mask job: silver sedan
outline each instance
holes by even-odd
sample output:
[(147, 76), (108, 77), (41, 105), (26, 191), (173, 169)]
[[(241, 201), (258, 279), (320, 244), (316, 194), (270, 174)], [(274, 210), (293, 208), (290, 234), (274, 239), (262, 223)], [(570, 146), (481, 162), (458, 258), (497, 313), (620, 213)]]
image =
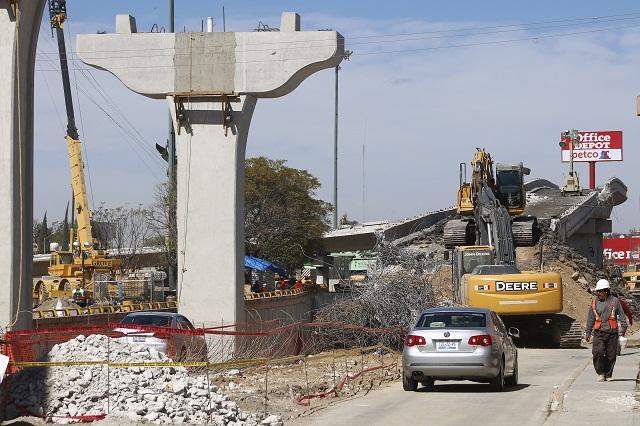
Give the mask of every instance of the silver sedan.
[(517, 350), (511, 337), (519, 337), (519, 330), (513, 327), (507, 330), (498, 315), (493, 311), (485, 309), (460, 307), (427, 309), (421, 313), (416, 324), (405, 339), (403, 353), (403, 387), (405, 391), (416, 391), (419, 382), (428, 387), (433, 387), (435, 380), (466, 380), (491, 383), (495, 391), (503, 391), (507, 385), (515, 386), (518, 381), (518, 363)]

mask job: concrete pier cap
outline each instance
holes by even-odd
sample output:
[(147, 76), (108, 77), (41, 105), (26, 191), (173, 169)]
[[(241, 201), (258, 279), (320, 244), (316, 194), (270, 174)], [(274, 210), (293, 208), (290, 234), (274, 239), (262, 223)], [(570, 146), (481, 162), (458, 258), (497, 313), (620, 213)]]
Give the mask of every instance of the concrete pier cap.
[(237, 323), (244, 320), (244, 165), (246, 141), (252, 115), (257, 99), (281, 97), (296, 89), (304, 79), (321, 70), (336, 67), (344, 58), (344, 39), (337, 31), (300, 31), (300, 16), (293, 12), (283, 12), (279, 31), (258, 32), (136, 33), (135, 19), (127, 15), (117, 15), (115, 34), (78, 35), (76, 49), (81, 60), (88, 65), (111, 72), (131, 90), (153, 99), (167, 99), (176, 130), (178, 211), (178, 296), (179, 310), (199, 325), (203, 323)]

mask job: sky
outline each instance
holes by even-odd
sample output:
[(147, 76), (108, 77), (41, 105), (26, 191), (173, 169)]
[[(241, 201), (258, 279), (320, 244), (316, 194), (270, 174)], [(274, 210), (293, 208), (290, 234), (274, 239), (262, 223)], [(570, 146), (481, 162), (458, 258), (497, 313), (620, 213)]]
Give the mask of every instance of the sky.
[[(629, 201), (613, 210), (613, 230), (620, 233), (639, 226), (640, 198), (635, 185), (640, 175), (635, 159), (639, 158), (640, 117), (636, 117), (636, 97), (640, 92), (640, 6), (634, 1), (430, 1), (232, 1), (176, 0), (175, 31), (200, 31), (203, 18), (214, 16), (217, 31), (221, 31), (224, 4), (226, 31), (253, 31), (260, 23), (278, 28), (281, 11), (300, 12), (303, 30), (335, 29), (344, 36), (352, 57), (341, 66), (339, 85), (339, 136), (338, 212), (359, 221), (395, 220), (454, 205), (458, 183), (458, 163), (471, 161), (476, 147), (486, 147), (496, 162), (524, 162), (533, 177), (545, 177), (561, 185), (569, 167), (560, 161), (559, 133), (566, 129), (624, 131), (624, 162), (597, 163), (597, 185), (616, 175), (628, 185)], [(168, 115), (166, 103), (134, 94), (107, 72), (90, 69), (74, 56), (76, 33), (114, 32), (115, 14), (128, 13), (136, 17), (139, 32), (168, 28), (168, 0), (98, 1), (68, 0), (66, 33), (77, 122), (84, 147), (91, 206), (150, 205), (156, 185), (166, 178), (166, 164), (155, 151), (155, 143), (166, 144)], [(333, 196), (334, 71), (327, 69), (310, 77), (285, 98), (258, 100), (248, 138), (247, 155), (287, 160), (290, 166), (307, 170), (322, 182), (317, 196), (331, 203)], [(56, 47), (45, 15), (40, 33), (36, 63), (35, 179), (34, 216), (40, 220), (47, 210), (48, 220), (61, 220), (70, 193), (68, 162), (64, 138), (66, 123)], [(577, 165), (583, 186), (589, 185), (587, 163)]]

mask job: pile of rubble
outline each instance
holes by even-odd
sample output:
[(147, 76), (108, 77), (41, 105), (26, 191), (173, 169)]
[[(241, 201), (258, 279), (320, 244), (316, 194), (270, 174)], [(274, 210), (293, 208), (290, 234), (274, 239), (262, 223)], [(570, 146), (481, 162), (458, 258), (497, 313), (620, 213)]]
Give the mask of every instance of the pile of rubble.
[(542, 259), (545, 264), (549, 264), (555, 262), (559, 262), (573, 269), (574, 271), (571, 277), (574, 280), (585, 290), (590, 293), (598, 279), (605, 278), (611, 282), (613, 287), (620, 297), (623, 297), (630, 307), (636, 319), (640, 318), (640, 303), (631, 295), (626, 290), (621, 276), (618, 274), (607, 273), (589, 261), (575, 249), (560, 241), (555, 233), (549, 230), (546, 223), (542, 222), (541, 225), (543, 232), (541, 239), (542, 243)]
[[(108, 412), (108, 418), (122, 418), (132, 422), (146, 422), (159, 424), (172, 423), (231, 425), (267, 425), (278, 426), (283, 423), (279, 416), (245, 413), (216, 386), (209, 382), (206, 375), (192, 373), (183, 367), (145, 367), (109, 368), (103, 364), (88, 366), (65, 366), (27, 369), (11, 378), (7, 411), (16, 415), (28, 413), (46, 417), (58, 423), (70, 423), (81, 420), (80, 416), (98, 416)], [(118, 339), (96, 334), (85, 337), (81, 335), (67, 342), (55, 345), (48, 353), (47, 360), (60, 362), (77, 361), (100, 361), (108, 359), (113, 363), (167, 362), (171, 361), (165, 355), (152, 348), (141, 345), (131, 345)]]

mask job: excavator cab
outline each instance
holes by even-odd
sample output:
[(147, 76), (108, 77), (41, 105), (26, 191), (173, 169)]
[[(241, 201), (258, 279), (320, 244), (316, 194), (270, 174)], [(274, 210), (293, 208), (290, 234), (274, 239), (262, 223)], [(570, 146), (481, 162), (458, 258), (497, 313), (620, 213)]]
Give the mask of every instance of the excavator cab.
[(484, 265), (495, 265), (495, 248), (491, 246), (459, 246), (454, 248), (452, 260), (453, 266), (453, 289), (454, 299), (456, 303), (462, 303), (463, 296), (461, 287), (462, 277), (473, 272), (476, 267)]
[(506, 164), (498, 163), (496, 166), (496, 185), (497, 189), (496, 194), (501, 203), (508, 211), (511, 216), (520, 215), (524, 212), (524, 208), (526, 203), (526, 196), (524, 188), (524, 176), (530, 174), (530, 169), (524, 167), (522, 162), (515, 164)]

